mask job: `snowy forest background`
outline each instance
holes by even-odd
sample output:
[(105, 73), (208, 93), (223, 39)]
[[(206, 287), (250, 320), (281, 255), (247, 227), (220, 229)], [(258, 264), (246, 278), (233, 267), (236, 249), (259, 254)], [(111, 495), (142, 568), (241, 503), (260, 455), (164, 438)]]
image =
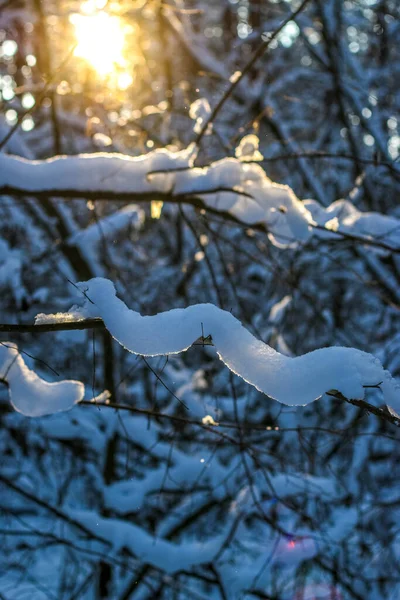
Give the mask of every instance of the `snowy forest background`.
[[(293, 388), (280, 399), (215, 354), (213, 333), (202, 321), (192, 347), (179, 355), (158, 351), (159, 338), (175, 339), (175, 330), (153, 331), (148, 344), (156, 351), (137, 351), (114, 333), (113, 308), (96, 314), (89, 290), (108, 301), (106, 282), (77, 285), (97, 277), (109, 279), (126, 306), (146, 316), (208, 302), (232, 314), (258, 339), (288, 358), (329, 346), (343, 346), (373, 354), (394, 377), (400, 377), (400, 211), (397, 200), (400, 189), (400, 5), (391, 0), (0, 0), (0, 287), (1, 291), (0, 402), (0, 600), (142, 600), (149, 599), (396, 600), (400, 597), (399, 395), (388, 408), (373, 367), (356, 352), (336, 354), (335, 387), (319, 374), (332, 366), (326, 352), (299, 374), (302, 389)], [(75, 401), (55, 399), (54, 409), (42, 409), (40, 391), (25, 364), (46, 381), (74, 380), (85, 384), (84, 400), (64, 413)], [(355, 363), (363, 371), (365, 397), (346, 395), (342, 378)], [(307, 406), (294, 406), (309, 386), (329, 393)], [(229, 350), (250, 370), (253, 357), (244, 355), (240, 335)], [(95, 157), (46, 162), (49, 157), (97, 153)], [(276, 372), (278, 397), (289, 371)], [(137, 162), (98, 153), (148, 157)], [(71, 317), (34, 317), (66, 312), (76, 305)], [(104, 18), (99, 45), (95, 19)], [(220, 312), (221, 327), (231, 316)], [(270, 180), (293, 189), (272, 187)]]

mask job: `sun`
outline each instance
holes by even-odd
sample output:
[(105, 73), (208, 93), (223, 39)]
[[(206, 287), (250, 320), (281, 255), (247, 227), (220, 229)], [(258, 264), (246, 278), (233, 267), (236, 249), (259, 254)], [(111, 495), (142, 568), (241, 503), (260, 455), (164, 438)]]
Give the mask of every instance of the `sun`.
[(126, 67), (126, 61), (124, 57), (125, 36), (124, 25), (120, 18), (115, 16), (110, 15), (104, 11), (99, 11), (94, 14), (84, 15), (75, 13), (70, 16), (70, 21), (74, 25), (77, 44), (75, 50), (75, 55), (87, 61), (96, 71), (101, 77), (105, 77), (111, 74), (117, 70)]

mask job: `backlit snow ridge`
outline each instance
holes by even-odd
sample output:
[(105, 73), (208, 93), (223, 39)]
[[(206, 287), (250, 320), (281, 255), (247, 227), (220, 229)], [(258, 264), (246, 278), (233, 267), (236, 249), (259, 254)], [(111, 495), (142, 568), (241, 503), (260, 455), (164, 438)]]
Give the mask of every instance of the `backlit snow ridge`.
[(77, 381), (69, 381), (65, 380), (53, 383), (49, 383), (40, 378), (37, 374), (28, 368), (14, 343), (7, 342), (0, 344), (0, 380), (8, 386), (11, 403), (16, 410), (26, 416), (38, 417), (70, 409), (84, 397), (84, 385)]
[[(390, 249), (400, 249), (400, 222), (397, 218), (370, 212), (361, 213), (349, 201), (339, 200), (325, 208), (314, 200), (299, 200), (290, 186), (277, 184), (270, 180), (262, 167), (250, 161), (263, 158), (257, 148), (257, 136), (246, 136), (239, 144), (235, 158), (224, 158), (202, 168), (193, 167), (197, 151), (194, 145), (176, 152), (162, 148), (137, 157), (113, 153), (99, 153), (71, 156), (59, 156), (46, 160), (26, 160), (4, 154), (0, 156), (0, 191), (18, 191), (27, 195), (40, 192), (69, 197), (81, 197), (98, 194), (104, 197), (116, 198), (126, 196), (140, 201), (157, 194), (160, 200), (180, 201), (184, 198), (198, 198), (211, 210), (229, 214), (235, 219), (249, 226), (259, 226), (267, 228), (269, 239), (274, 245), (285, 248), (305, 243), (313, 236), (338, 240), (338, 233), (355, 235), (386, 244)], [(122, 211), (120, 218), (127, 217)]]
[(204, 333), (204, 337), (211, 335), (218, 355), (229, 369), (262, 392), (286, 405), (305, 405), (315, 400), (331, 389), (339, 390), (346, 398), (364, 399), (365, 387), (382, 383), (383, 401), (397, 411), (400, 409), (400, 387), (391, 376), (372, 355), (355, 349), (340, 347), (323, 348), (295, 358), (284, 356), (253, 336), (233, 315), (211, 304), (201, 304), (172, 310), (152, 316), (143, 316), (129, 309), (116, 295), (115, 287), (111, 281), (99, 277), (77, 285), (91, 301), (83, 297), (81, 307), (72, 307), (86, 317), (101, 317), (111, 335), (124, 347), (132, 353), (147, 356), (176, 354), (186, 350)]

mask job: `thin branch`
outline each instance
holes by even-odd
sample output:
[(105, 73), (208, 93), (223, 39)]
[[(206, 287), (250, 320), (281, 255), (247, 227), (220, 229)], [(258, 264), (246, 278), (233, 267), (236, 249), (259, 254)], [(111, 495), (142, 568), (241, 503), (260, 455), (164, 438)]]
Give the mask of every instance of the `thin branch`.
[[(224, 428), (237, 430), (239, 428), (238, 424), (230, 422), (218, 422), (218, 426), (212, 425), (206, 425), (201, 421), (184, 417), (157, 412), (153, 410), (141, 408), (125, 404), (121, 404), (107, 401), (107, 403), (94, 403), (93, 401), (81, 400), (78, 405), (111, 408), (117, 410), (121, 410), (144, 416), (150, 416), (154, 418), (166, 419), (188, 425), (194, 425), (208, 431), (215, 433), (217, 429)], [(349, 434), (349, 429), (338, 430), (319, 427), (312, 427), (276, 428), (268, 426), (251, 423), (241, 423), (240, 428), (244, 431), (258, 431), (270, 434), (279, 434), (284, 432), (311, 431), (321, 431), (336, 435)], [(400, 423), (399, 419), (382, 409), (375, 407), (364, 400), (348, 399), (338, 392), (327, 392), (326, 395), (359, 407), (400, 428)], [(374, 433), (366, 432), (356, 435), (375, 435)], [(389, 438), (397, 441), (397, 438)], [(380, 436), (384, 434), (376, 434)]]
[[(378, 167), (386, 167), (396, 174), (400, 176), (400, 171), (395, 168), (395, 161), (390, 162), (379, 160), (375, 158), (359, 157), (351, 154), (330, 152), (321, 150), (305, 150), (301, 152), (287, 153), (269, 157), (265, 157), (261, 160), (247, 160), (242, 162), (247, 164), (252, 163), (261, 164), (265, 164), (287, 160), (296, 160), (300, 158), (317, 159), (323, 159), (344, 160), (353, 162), (357, 162)], [(201, 169), (209, 168), (214, 163), (208, 162), (195, 167), (191, 166), (186, 166), (173, 168), (152, 170), (147, 173), (147, 179), (154, 175), (176, 173), (188, 171), (194, 168)]]
[(142, 358), (147, 367), (166, 390), (186, 409), (189, 410), (189, 408), (184, 401), (179, 398), (165, 383), (161, 377), (158, 374), (152, 367), (143, 355)]

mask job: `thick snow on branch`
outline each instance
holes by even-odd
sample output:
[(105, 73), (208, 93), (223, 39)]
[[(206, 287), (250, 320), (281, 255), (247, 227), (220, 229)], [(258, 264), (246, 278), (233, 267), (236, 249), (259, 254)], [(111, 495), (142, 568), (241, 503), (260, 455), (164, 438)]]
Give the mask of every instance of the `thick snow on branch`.
[[(203, 168), (192, 168), (197, 154), (193, 145), (177, 153), (162, 148), (135, 158), (120, 154), (97, 153), (88, 155), (63, 156), (41, 161), (31, 161), (5, 155), (0, 155), (0, 192), (39, 193), (50, 193), (57, 195), (89, 197), (130, 198), (154, 200), (153, 194), (165, 200), (200, 199), (205, 207), (215, 211), (227, 213), (237, 220), (249, 226), (259, 225), (266, 227), (271, 242), (280, 247), (288, 247), (305, 242), (313, 235), (335, 237), (338, 231), (377, 240), (394, 248), (400, 248), (400, 221), (396, 218), (373, 213), (361, 213), (348, 201), (337, 201), (326, 209), (313, 200), (300, 201), (290, 187), (272, 182), (260, 165), (243, 160), (243, 139), (238, 148), (239, 158), (225, 158)], [(315, 229), (315, 225), (326, 227), (323, 231)]]
[(195, 157), (195, 148), (191, 146), (180, 152), (172, 152), (162, 149), (134, 158), (127, 155), (108, 153), (97, 153), (85, 155), (67, 156), (59, 156), (46, 160), (27, 160), (7, 155), (0, 155), (0, 186), (9, 186), (38, 192), (48, 190), (53, 191), (74, 190), (78, 192), (87, 191), (108, 191), (122, 194), (151, 192), (156, 190), (167, 192), (171, 190), (174, 179), (173, 175), (163, 176), (147, 179), (147, 174), (153, 170), (182, 168), (191, 166)]
[(26, 416), (38, 417), (70, 409), (76, 403), (83, 399), (84, 391), (84, 385), (77, 381), (63, 381), (52, 383), (48, 383), (27, 367), (15, 344), (8, 343), (0, 343), (0, 381), (6, 384), (9, 389), (11, 403), (16, 410)]
[(210, 304), (193, 305), (184, 309), (176, 309), (153, 316), (143, 316), (129, 309), (116, 295), (115, 287), (110, 280), (97, 278), (77, 285), (83, 291), (83, 304), (81, 308), (73, 307), (74, 312), (80, 312), (83, 317), (102, 318), (106, 327), (117, 341), (129, 351), (140, 355), (151, 356), (175, 354), (186, 350), (201, 336), (212, 336), (213, 343), (220, 358), (230, 370), (264, 393), (286, 405), (305, 405), (315, 400), (328, 391), (334, 389), (342, 393), (346, 398), (364, 399), (365, 386), (374, 386), (380, 384), (383, 394), (383, 401), (396, 411), (400, 411), (400, 388), (388, 372), (384, 370), (379, 360), (364, 352), (352, 348), (335, 347), (320, 349), (296, 358), (284, 356), (253, 336), (233, 315)]

